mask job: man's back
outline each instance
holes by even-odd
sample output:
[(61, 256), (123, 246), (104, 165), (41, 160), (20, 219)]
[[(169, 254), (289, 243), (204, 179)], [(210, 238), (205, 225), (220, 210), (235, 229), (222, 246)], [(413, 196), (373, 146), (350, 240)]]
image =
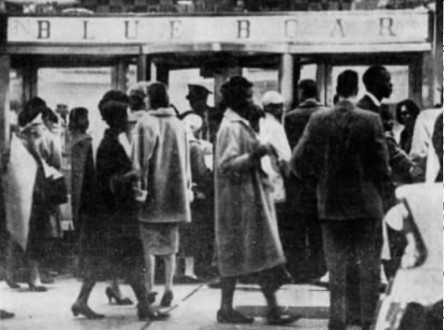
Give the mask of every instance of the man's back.
[(297, 144), (299, 140), (302, 135), (306, 125), (310, 119), (311, 115), (320, 110), (326, 109), (322, 104), (312, 98), (303, 102), (295, 109), (287, 113), (284, 121), (285, 129), (288, 139), (291, 148), (293, 149)]
[(294, 167), (301, 178), (312, 176), (317, 183), (318, 209), (320, 218), (336, 220), (376, 217), (382, 217), (383, 210), (380, 189), (389, 175), (388, 159), (382, 126), (379, 116), (373, 113), (356, 108), (351, 102), (341, 101), (334, 108), (314, 114), (311, 119), (303, 136), (295, 152)]

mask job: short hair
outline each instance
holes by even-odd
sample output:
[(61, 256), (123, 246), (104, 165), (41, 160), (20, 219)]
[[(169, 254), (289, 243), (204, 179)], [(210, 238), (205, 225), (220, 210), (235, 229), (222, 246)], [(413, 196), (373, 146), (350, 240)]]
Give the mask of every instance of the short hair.
[(79, 131), (83, 133), (85, 133), (89, 126), (88, 115), (88, 111), (86, 108), (80, 107), (75, 107), (77, 108), (73, 108), (69, 114), (69, 122), (68, 127), (70, 131), (78, 130)]
[(356, 71), (350, 70), (346, 70), (339, 74), (339, 75), (337, 79), (337, 84), (336, 91), (339, 96), (347, 98), (348, 97), (354, 96), (357, 94), (358, 88), (358, 75)]
[(147, 89), (150, 83), (146, 81), (140, 81), (135, 84), (131, 86), (128, 90), (129, 103), (131, 111), (145, 110), (145, 99), (147, 95)]
[(129, 104), (129, 99), (127, 95), (123, 92), (118, 90), (108, 90), (103, 96), (99, 103), (98, 107), (101, 112), (102, 110), (103, 104), (104, 104), (109, 101), (115, 101), (124, 103)]
[(384, 72), (388, 72), (386, 68), (384, 66), (377, 65), (373, 66), (372, 66), (366, 70), (363, 76), (363, 81), (366, 88), (367, 89), (368, 89), (375, 85), (379, 83), (381, 77)]
[(38, 97), (33, 97), (25, 104), (24, 109), (23, 111), (19, 113), (18, 118), (18, 122), (21, 127), (25, 126), (32, 121), (40, 114), (45, 110), (47, 106), (45, 101), (42, 98)]
[[(126, 121), (126, 113), (129, 102), (128, 96), (124, 93), (120, 91), (116, 90), (110, 90), (104, 94), (102, 98), (99, 103), (99, 110), (103, 120), (111, 127), (116, 127), (122, 124), (122, 121)], [(121, 113), (124, 109), (125, 116)]]
[(127, 108), (129, 104), (117, 101), (111, 100), (103, 103), (101, 110), (102, 119), (107, 123), (110, 128), (121, 127), (126, 123), (127, 119)]
[(45, 107), (42, 111), (42, 119), (47, 120), (48, 120), (54, 123), (58, 123), (59, 122), (59, 118), (55, 112), (51, 109), (47, 107)]
[(298, 84), (298, 86), (301, 91), (303, 97), (307, 99), (308, 98), (313, 98), (318, 99), (318, 90), (316, 81), (315, 81), (311, 79), (302, 79)]
[(410, 114), (412, 117), (416, 119), (420, 112), (420, 108), (419, 107), (414, 101), (410, 99), (406, 99), (397, 104), (396, 109), (396, 118), (399, 123), (404, 124), (403, 121), (401, 114), (401, 108), (405, 106), (407, 110)]
[(241, 76), (232, 76), (228, 81), (223, 84), (221, 88), (221, 92), (223, 100), (225, 106), (229, 107), (236, 111), (241, 110), (240, 107), (245, 104), (245, 100), (247, 96), (247, 91), (254, 85), (245, 78)]
[(148, 101), (151, 109), (155, 110), (159, 108), (163, 108), (171, 106), (170, 105), (170, 101), (167, 86), (164, 84), (160, 82), (154, 82), (148, 86), (147, 95), (148, 93)]

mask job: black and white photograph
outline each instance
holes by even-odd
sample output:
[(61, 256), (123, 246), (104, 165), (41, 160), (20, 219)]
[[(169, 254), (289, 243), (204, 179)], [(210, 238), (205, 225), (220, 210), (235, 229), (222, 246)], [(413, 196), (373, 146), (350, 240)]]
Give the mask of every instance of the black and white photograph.
[(442, 330), (443, 310), (443, 187), (443, 2), (436, 0), (0, 0), (0, 330), (285, 330)]

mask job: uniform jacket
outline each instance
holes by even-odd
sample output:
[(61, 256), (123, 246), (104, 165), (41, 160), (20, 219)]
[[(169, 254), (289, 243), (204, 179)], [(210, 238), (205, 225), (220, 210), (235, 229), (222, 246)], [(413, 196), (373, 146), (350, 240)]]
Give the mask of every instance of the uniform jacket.
[[(289, 112), (285, 117), (285, 130), (292, 150), (296, 147), (312, 114), (327, 109), (315, 99), (308, 99), (300, 104), (299, 107)], [(290, 207), (297, 212), (314, 214), (312, 213), (317, 213), (316, 190), (314, 186), (307, 182), (304, 182), (297, 178), (294, 174), (290, 174), (286, 181), (288, 200)]]
[(316, 185), (318, 213), (320, 219), (333, 220), (341, 220), (363, 218), (383, 218), (383, 200), (388, 193), (386, 188), (390, 186), (388, 156), (382, 125), (379, 115), (358, 108), (349, 101), (341, 101), (334, 108), (314, 114), (310, 120), (298, 145), (294, 151), (292, 161), (293, 170), (303, 180), (313, 180)]
[(132, 144), (132, 161), (133, 167), (140, 175), (140, 185), (143, 190), (147, 190), (148, 196), (142, 206), (139, 220), (144, 222), (157, 223), (191, 222), (190, 212), (191, 190), (191, 176), (189, 146), (186, 129), (172, 108), (159, 108), (161, 109), (148, 111), (146, 115), (138, 121), (133, 131)]
[(211, 107), (207, 106), (203, 114), (197, 112), (193, 110), (188, 110), (183, 113), (178, 117), (181, 119), (185, 118), (188, 114), (195, 114), (199, 115), (202, 119), (203, 123), (200, 135), (200, 139), (211, 142), (211, 143), (215, 143), (215, 140), (223, 115), (218, 109)]
[(219, 270), (222, 277), (243, 275), (272, 268), (285, 262), (285, 259), (278, 232), (274, 204), (271, 198), (269, 183), (265, 174), (261, 171), (259, 159), (252, 157), (252, 153), (257, 147), (259, 143), (256, 134), (247, 121), (231, 110), (227, 109), (217, 136), (217, 141), (215, 159), (215, 189), (217, 258), (219, 265)]

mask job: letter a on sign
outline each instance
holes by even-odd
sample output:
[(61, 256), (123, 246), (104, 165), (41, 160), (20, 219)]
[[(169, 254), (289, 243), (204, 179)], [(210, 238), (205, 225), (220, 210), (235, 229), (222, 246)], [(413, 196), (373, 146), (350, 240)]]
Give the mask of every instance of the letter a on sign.
[(336, 19), (336, 21), (332, 31), (330, 35), (330, 37), (335, 37), (339, 34), (340, 37), (344, 37), (346, 36), (345, 33), (342, 22), (342, 19)]

